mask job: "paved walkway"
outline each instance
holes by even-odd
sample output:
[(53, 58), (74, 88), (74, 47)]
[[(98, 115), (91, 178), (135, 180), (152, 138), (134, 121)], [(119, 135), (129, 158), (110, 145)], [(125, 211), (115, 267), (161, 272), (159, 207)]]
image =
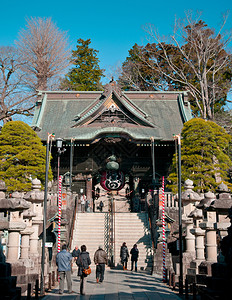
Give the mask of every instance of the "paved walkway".
[(47, 300), (75, 300), (79, 299), (102, 300), (141, 300), (145, 299), (156, 300), (180, 300), (181, 298), (161, 281), (160, 279), (145, 273), (125, 271), (122, 270), (106, 268), (105, 275), (105, 279), (103, 283), (99, 284), (96, 283), (95, 275), (95, 271), (93, 268), (91, 275), (88, 276), (86, 290), (86, 295), (80, 295), (79, 290), (79, 277), (76, 276), (77, 272), (75, 270), (72, 276), (73, 289), (74, 293), (69, 295), (65, 284), (64, 295), (58, 295), (58, 286), (50, 293), (49, 293), (42, 299)]

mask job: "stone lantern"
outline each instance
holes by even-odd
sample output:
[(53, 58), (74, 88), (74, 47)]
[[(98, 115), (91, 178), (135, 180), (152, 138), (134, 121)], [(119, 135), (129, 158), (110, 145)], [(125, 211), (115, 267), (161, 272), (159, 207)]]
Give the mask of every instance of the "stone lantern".
[[(0, 204), (0, 211), (8, 211), (10, 212), (10, 216), (8, 229), (9, 233), (8, 240), (8, 246), (7, 261), (12, 262), (17, 260), (19, 256), (19, 246), (20, 232), (25, 229), (26, 225), (23, 221), (23, 211), (29, 209), (30, 205), (28, 202), (23, 199), (15, 197), (11, 198), (7, 198), (1, 199)], [(17, 195), (15, 194), (15, 196), (19, 196)]]
[(193, 218), (194, 226), (194, 228), (189, 231), (195, 236), (195, 246), (196, 256), (195, 261), (198, 265), (201, 261), (205, 260), (204, 251), (204, 241), (205, 231), (200, 228), (199, 224), (202, 222), (203, 218), (203, 214), (201, 209), (195, 208), (189, 215), (189, 217)]
[(39, 251), (38, 245), (39, 227), (43, 222), (43, 213), (42, 204), (44, 200), (44, 192), (40, 190), (41, 188), (41, 182), (37, 178), (32, 180), (32, 191), (27, 192), (24, 196), (24, 197), (27, 201), (31, 202), (31, 211), (35, 214), (32, 218), (32, 224), (33, 232), (30, 236), (30, 256), (38, 257), (39, 255), (38, 251)]
[(26, 228), (22, 231), (21, 232), (21, 252), (20, 259), (28, 259), (30, 255), (29, 256), (30, 240), (30, 235), (33, 234), (34, 230), (32, 227), (32, 218), (36, 216), (36, 214), (32, 211), (29, 209), (23, 213), (23, 219), (26, 226)]
[(185, 191), (181, 193), (181, 198), (183, 206), (182, 220), (183, 224), (186, 228), (186, 239), (185, 237), (186, 243), (186, 252), (191, 254), (194, 259), (195, 255), (195, 236), (190, 232), (193, 228), (193, 219), (188, 215), (195, 209), (195, 205), (199, 203), (202, 198), (199, 194), (193, 191), (194, 186), (193, 185), (193, 181), (188, 179), (187, 179), (184, 184)]
[(215, 228), (216, 218), (216, 212), (209, 209), (210, 205), (215, 201), (216, 197), (212, 192), (209, 192), (205, 193), (205, 198), (201, 201), (197, 207), (203, 209), (204, 216), (204, 220), (199, 225), (202, 230), (205, 230), (206, 250), (206, 261), (209, 262), (216, 262), (217, 260), (217, 249), (216, 232)]
[(221, 240), (222, 239), (226, 236), (227, 236), (227, 230), (230, 225), (231, 225), (229, 220), (228, 217), (228, 211), (232, 205), (232, 201), (230, 192), (227, 186), (222, 182), (218, 187), (217, 191), (218, 193), (217, 197), (214, 202), (211, 203), (210, 208), (211, 210), (215, 210), (216, 212), (217, 218), (217, 222), (215, 226), (218, 231)]

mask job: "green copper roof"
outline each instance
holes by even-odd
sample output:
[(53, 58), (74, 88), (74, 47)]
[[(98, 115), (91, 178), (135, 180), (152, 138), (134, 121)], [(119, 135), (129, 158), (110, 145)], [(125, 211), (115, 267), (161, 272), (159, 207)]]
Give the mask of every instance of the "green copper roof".
[[(117, 136), (123, 135), (136, 140), (149, 140), (153, 136), (155, 140), (173, 141), (173, 134), (179, 134), (183, 128), (183, 123), (192, 118), (189, 104), (186, 98), (186, 92), (119, 92), (112, 89), (105, 95), (102, 91), (96, 92), (63, 92), (59, 91), (55, 92), (40, 92), (39, 95), (32, 126), (37, 132), (39, 137), (45, 141), (48, 133), (55, 133), (56, 137), (60, 137), (67, 140), (74, 138), (77, 140), (89, 140), (90, 142), (102, 135)], [(93, 122), (90, 125), (84, 121), (96, 118), (93, 113), (98, 112), (98, 117), (105, 102), (111, 92), (117, 97), (116, 102), (121, 105), (122, 110), (122, 114), (130, 114), (129, 119), (140, 120), (141, 124), (133, 123), (108, 124)]]

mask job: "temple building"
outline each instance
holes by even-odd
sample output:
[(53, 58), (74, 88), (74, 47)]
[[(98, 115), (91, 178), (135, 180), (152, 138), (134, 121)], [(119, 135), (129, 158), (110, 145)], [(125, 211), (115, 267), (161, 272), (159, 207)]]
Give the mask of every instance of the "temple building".
[[(163, 176), (167, 176), (175, 149), (175, 142), (173, 136), (180, 133), (184, 123), (192, 118), (187, 92), (168, 91), (164, 92), (152, 91), (121, 91), (113, 80), (105, 86), (104, 91), (39, 91), (32, 127), (45, 144), (49, 133), (55, 133), (55, 138), (52, 149), (52, 167), (55, 181), (58, 174), (64, 175), (71, 174), (72, 190), (79, 194), (83, 192), (88, 199), (94, 199), (99, 190), (100, 185), (105, 191), (114, 190), (118, 192), (124, 189), (127, 195), (135, 194), (135, 191), (141, 195), (157, 184)], [(65, 151), (60, 156), (56, 146), (56, 138), (62, 138)]]

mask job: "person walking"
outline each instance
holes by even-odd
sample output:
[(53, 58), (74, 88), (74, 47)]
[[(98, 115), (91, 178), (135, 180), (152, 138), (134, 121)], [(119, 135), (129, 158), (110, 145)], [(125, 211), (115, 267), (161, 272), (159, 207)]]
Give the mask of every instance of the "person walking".
[(104, 205), (102, 200), (101, 200), (99, 205), (99, 209), (101, 213), (102, 212)]
[(86, 196), (83, 194), (82, 193), (80, 198), (81, 202), (81, 209), (82, 213), (84, 213), (86, 208)]
[(129, 254), (128, 249), (126, 243), (127, 242), (124, 242), (121, 247), (120, 252), (120, 254), (121, 262), (123, 266), (123, 270), (127, 270), (127, 265)]
[(137, 247), (137, 244), (134, 244), (134, 245), (130, 252), (131, 256), (131, 271), (133, 271), (133, 266), (135, 262), (135, 272), (137, 272), (137, 264), (139, 253), (139, 251)]
[(63, 246), (62, 244), (62, 251), (59, 252), (56, 257), (56, 264), (58, 268), (59, 280), (59, 294), (63, 294), (64, 290), (64, 282), (66, 276), (68, 291), (69, 294), (73, 293), (72, 290), (71, 271), (71, 267), (72, 255), (67, 251), (67, 247), (65, 243)]
[(86, 251), (87, 249), (85, 245), (82, 245), (81, 248), (81, 252), (78, 258), (77, 259), (76, 264), (77, 264), (79, 268), (78, 269), (78, 276), (80, 276), (80, 293), (81, 295), (85, 295), (85, 291), (87, 279), (87, 275), (83, 273), (83, 269), (88, 269), (88, 268), (91, 263), (90, 257), (88, 252)]
[(94, 262), (96, 265), (96, 279), (97, 283), (102, 282), (103, 282), (104, 278), (105, 266), (107, 263), (107, 255), (105, 251), (103, 250), (103, 246), (101, 245), (98, 246), (100, 247), (96, 251), (94, 255)]

